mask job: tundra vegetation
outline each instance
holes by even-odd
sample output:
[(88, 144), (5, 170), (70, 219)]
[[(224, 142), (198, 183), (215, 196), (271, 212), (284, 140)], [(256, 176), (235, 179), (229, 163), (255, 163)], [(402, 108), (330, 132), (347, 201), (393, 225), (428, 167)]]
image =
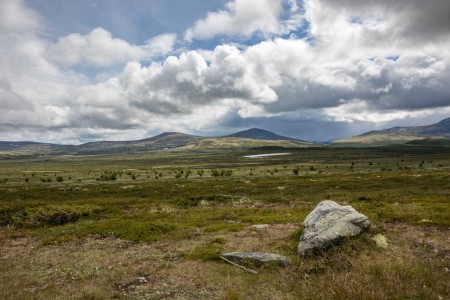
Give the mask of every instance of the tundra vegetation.
[[(450, 276), (450, 148), (422, 146), (372, 147), (368, 148), (314, 148), (288, 149), (290, 155), (250, 159), (243, 156), (278, 152), (265, 149), (212, 150), (170, 150), (145, 153), (90, 156), (55, 156), (5, 159), (0, 162), (0, 298), (7, 299), (353, 299), (448, 299)], [(295, 250), (302, 230), (302, 222), (315, 205), (325, 199), (331, 199), (343, 205), (350, 205), (370, 218), (372, 225), (369, 231), (340, 245), (317, 257), (299, 258)], [(220, 253), (233, 251), (266, 251), (287, 256), (294, 264), (288, 268), (260, 267), (256, 276), (219, 260)], [(269, 224), (263, 232), (254, 228), (254, 224)]]

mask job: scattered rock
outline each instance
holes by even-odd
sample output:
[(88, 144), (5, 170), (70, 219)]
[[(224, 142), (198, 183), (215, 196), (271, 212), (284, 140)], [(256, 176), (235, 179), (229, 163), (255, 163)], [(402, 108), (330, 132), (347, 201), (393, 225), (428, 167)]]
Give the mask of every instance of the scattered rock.
[(429, 219), (423, 219), (421, 220), (417, 223), (422, 223), (420, 224), (425, 223), (432, 223), (433, 221)]
[(221, 256), (235, 263), (239, 264), (259, 266), (268, 265), (272, 265), (284, 267), (288, 266), (292, 264), (289, 259), (284, 256), (272, 253), (256, 252), (232, 252), (226, 253), (221, 254)]
[(268, 224), (256, 224), (251, 226), (253, 227), (251, 228), (254, 228), (259, 231), (268, 231), (266, 230), (270, 227), (269, 226)]
[(300, 256), (311, 256), (322, 252), (334, 245), (339, 243), (347, 237), (357, 236), (370, 226), (370, 221), (365, 215), (358, 213), (352, 206), (342, 206), (331, 200), (326, 200), (319, 203), (311, 213), (306, 218), (304, 222), (304, 230), (302, 234), (297, 249)]
[(116, 288), (121, 291), (125, 292), (129, 292), (134, 290), (139, 287), (152, 281), (152, 279), (150, 275), (144, 275), (139, 277), (138, 277), (130, 282), (124, 284), (120, 284), (116, 285)]
[(223, 220), (224, 223), (229, 224), (238, 224), (241, 222), (234, 220)]

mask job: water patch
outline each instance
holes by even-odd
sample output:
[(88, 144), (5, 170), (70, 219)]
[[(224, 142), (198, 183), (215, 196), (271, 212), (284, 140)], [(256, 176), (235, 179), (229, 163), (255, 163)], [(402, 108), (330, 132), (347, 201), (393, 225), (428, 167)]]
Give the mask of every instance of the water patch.
[(272, 153), (268, 154), (263, 154), (249, 155), (243, 156), (246, 158), (263, 158), (267, 157), (276, 156), (291, 155), (293, 153)]

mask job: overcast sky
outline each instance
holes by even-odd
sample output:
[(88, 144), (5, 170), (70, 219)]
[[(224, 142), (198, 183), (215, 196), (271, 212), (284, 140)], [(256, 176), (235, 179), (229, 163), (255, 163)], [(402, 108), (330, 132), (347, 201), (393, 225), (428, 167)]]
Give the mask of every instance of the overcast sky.
[(90, 141), (143, 139), (169, 130), (204, 135), (220, 135), (254, 127), (271, 130), (281, 134), (307, 140), (329, 140), (398, 125), (407, 126), (431, 124), (450, 116), (450, 1), (444, 0), (182, 0), (0, 0), (0, 140), (26, 140), (76, 144)]

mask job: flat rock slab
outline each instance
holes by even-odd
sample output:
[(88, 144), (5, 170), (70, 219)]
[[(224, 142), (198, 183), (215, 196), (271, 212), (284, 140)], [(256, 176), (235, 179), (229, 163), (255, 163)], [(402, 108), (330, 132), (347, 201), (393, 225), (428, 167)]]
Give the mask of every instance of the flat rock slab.
[(301, 236), (297, 249), (300, 256), (310, 256), (321, 253), (334, 245), (338, 244), (346, 238), (361, 234), (364, 230), (368, 229), (370, 225), (369, 219), (364, 215), (358, 212), (352, 206), (342, 206), (331, 200), (326, 200), (319, 203), (311, 213), (306, 218), (304, 222), (304, 230)]
[(286, 267), (292, 264), (290, 260), (284, 256), (272, 253), (258, 252), (232, 252), (226, 253), (221, 254), (221, 256), (233, 262), (238, 264), (259, 266), (268, 265)]

